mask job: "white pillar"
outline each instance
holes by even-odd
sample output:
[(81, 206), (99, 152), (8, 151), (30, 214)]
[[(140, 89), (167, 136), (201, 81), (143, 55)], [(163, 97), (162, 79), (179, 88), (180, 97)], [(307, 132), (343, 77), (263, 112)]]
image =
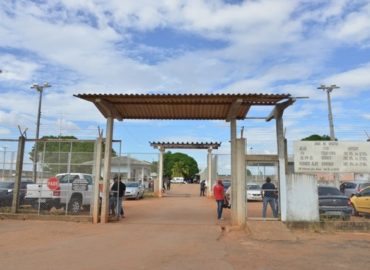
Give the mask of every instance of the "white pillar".
[(111, 175), (110, 177), (111, 165), (112, 144), (113, 130), (113, 126), (114, 120), (111, 116), (107, 118), (106, 133), (105, 147), (104, 160), (103, 185), (102, 199), (101, 218), (101, 223), (106, 223), (108, 222), (109, 214), (109, 193), (110, 181)]
[(212, 148), (211, 146), (208, 150), (207, 161), (207, 170), (208, 168), (207, 175), (207, 195), (208, 197), (212, 196), (213, 192), (212, 187), (213, 187), (212, 184)]
[(246, 194), (245, 171), (245, 139), (241, 138), (236, 140), (236, 151), (237, 149), (236, 158), (236, 175), (237, 175), (236, 179), (237, 189), (236, 191), (237, 195), (237, 199), (234, 205), (237, 211), (237, 219), (232, 223), (241, 226), (245, 226), (246, 220)]
[(286, 221), (287, 215), (287, 196), (286, 191), (287, 193), (286, 178), (286, 171), (285, 164), (286, 166), (285, 155), (285, 147), (283, 121), (282, 117), (282, 113), (276, 117), (276, 122), (277, 144), (278, 158), (279, 162), (278, 164), (279, 186), (279, 197), (280, 203), (281, 219), (282, 221)]
[(154, 183), (154, 192), (157, 197), (162, 197), (163, 176), (164, 158), (164, 153), (165, 149), (161, 146), (159, 148), (160, 153), (159, 158), (158, 179), (159, 180)]
[(237, 191), (238, 188), (236, 178), (236, 128), (237, 130), (236, 123), (236, 119), (231, 119), (230, 124), (230, 131), (231, 153), (231, 190), (232, 204), (233, 204), (231, 208), (231, 222), (233, 225), (237, 225), (237, 208), (235, 204), (238, 200), (238, 196)]
[(217, 165), (218, 167), (217, 162), (218, 160), (217, 155), (213, 155), (212, 158), (211, 176), (211, 186), (214, 186), (216, 183), (216, 179), (218, 175), (217, 174)]

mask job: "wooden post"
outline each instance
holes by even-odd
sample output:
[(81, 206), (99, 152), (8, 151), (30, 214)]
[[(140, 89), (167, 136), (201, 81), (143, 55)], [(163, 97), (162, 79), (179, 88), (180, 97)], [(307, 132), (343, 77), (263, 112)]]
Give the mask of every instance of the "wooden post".
[(25, 142), (26, 138), (24, 136), (20, 136), (18, 142), (17, 160), (16, 163), (16, 174), (14, 186), (13, 191), (12, 205), (11, 209), (11, 213), (17, 213), (19, 205), (19, 194), (21, 181), (23, 168), (23, 160), (24, 156)]
[(94, 184), (93, 205), (93, 223), (96, 224), (99, 222), (99, 212), (100, 206), (99, 208), (100, 200), (100, 189), (99, 189), (101, 173), (101, 168), (102, 148), (102, 141), (103, 143), (102, 135), (100, 132), (98, 137), (95, 143), (95, 164), (94, 169), (95, 167), (94, 176)]
[(111, 174), (111, 160), (112, 148), (113, 126), (114, 120), (112, 117), (108, 117), (107, 119), (106, 136), (105, 144), (104, 165), (103, 188), (102, 196), (101, 219), (101, 223), (107, 223), (109, 218), (109, 191)]

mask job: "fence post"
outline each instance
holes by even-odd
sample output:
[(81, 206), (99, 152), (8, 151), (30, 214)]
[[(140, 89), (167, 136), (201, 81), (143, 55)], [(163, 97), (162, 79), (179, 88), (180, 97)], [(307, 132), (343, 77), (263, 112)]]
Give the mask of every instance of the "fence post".
[(101, 170), (102, 147), (102, 143), (103, 139), (101, 134), (99, 134), (99, 136), (96, 141), (95, 154), (95, 165), (94, 180), (93, 209), (93, 223), (96, 224), (99, 222), (99, 203), (100, 197), (99, 195), (100, 191), (99, 186), (100, 182)]
[(18, 142), (17, 158), (16, 165), (16, 173), (14, 186), (13, 191), (13, 197), (12, 204), (11, 213), (17, 213), (19, 204), (19, 193), (22, 175), (23, 167), (24, 150), (25, 146), (25, 142), (26, 138), (24, 136), (20, 136)]

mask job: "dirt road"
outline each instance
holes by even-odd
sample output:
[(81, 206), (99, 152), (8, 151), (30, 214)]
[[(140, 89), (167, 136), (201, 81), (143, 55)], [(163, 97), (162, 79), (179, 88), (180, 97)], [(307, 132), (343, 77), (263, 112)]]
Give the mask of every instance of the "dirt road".
[[(275, 237), (265, 239), (256, 237), (247, 231), (229, 231), (220, 229), (230, 221), (229, 210), (225, 212), (223, 224), (217, 223), (215, 205), (213, 200), (198, 196), (198, 185), (172, 185), (172, 190), (166, 194), (170, 195), (161, 199), (146, 199), (139, 201), (124, 201), (127, 218), (115, 223), (103, 225), (95, 225), (84, 223), (45, 221), (28, 221), (0, 220), (0, 261), (1, 269), (43, 270), (76, 269), (82, 270), (107, 269), (207, 269), (321, 269), (367, 269), (370, 263), (370, 233), (329, 233), (287, 232), (292, 237), (280, 240)], [(259, 228), (269, 228), (264, 220), (259, 222)], [(279, 236), (279, 229), (270, 233)]]

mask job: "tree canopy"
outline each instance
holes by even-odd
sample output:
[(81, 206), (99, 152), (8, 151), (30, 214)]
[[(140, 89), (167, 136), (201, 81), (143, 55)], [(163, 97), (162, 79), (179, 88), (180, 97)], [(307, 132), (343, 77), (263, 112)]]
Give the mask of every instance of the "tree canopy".
[(199, 173), (199, 170), (197, 162), (191, 157), (183, 153), (176, 153), (166, 152), (164, 155), (164, 177), (172, 178), (175, 177), (194, 178), (197, 173)]
[[(40, 140), (46, 140), (35, 143), (28, 157), (34, 162), (34, 154), (37, 145), (37, 153), (36, 158), (38, 162), (41, 162), (43, 171), (52, 174), (62, 173), (70, 171), (71, 172), (92, 173), (92, 165), (87, 165), (82, 163), (94, 160), (94, 152), (95, 142), (79, 141), (75, 136), (43, 136)], [(56, 139), (61, 141), (46, 141), (48, 139)], [(112, 156), (116, 156), (115, 152), (112, 148)], [(66, 140), (77, 140), (72, 142)], [(105, 146), (103, 143), (103, 153)]]
[(320, 135), (315, 134), (311, 135), (307, 137), (302, 139), (302, 141), (331, 141), (331, 140), (330, 136), (326, 135), (322, 135), (322, 136)]

